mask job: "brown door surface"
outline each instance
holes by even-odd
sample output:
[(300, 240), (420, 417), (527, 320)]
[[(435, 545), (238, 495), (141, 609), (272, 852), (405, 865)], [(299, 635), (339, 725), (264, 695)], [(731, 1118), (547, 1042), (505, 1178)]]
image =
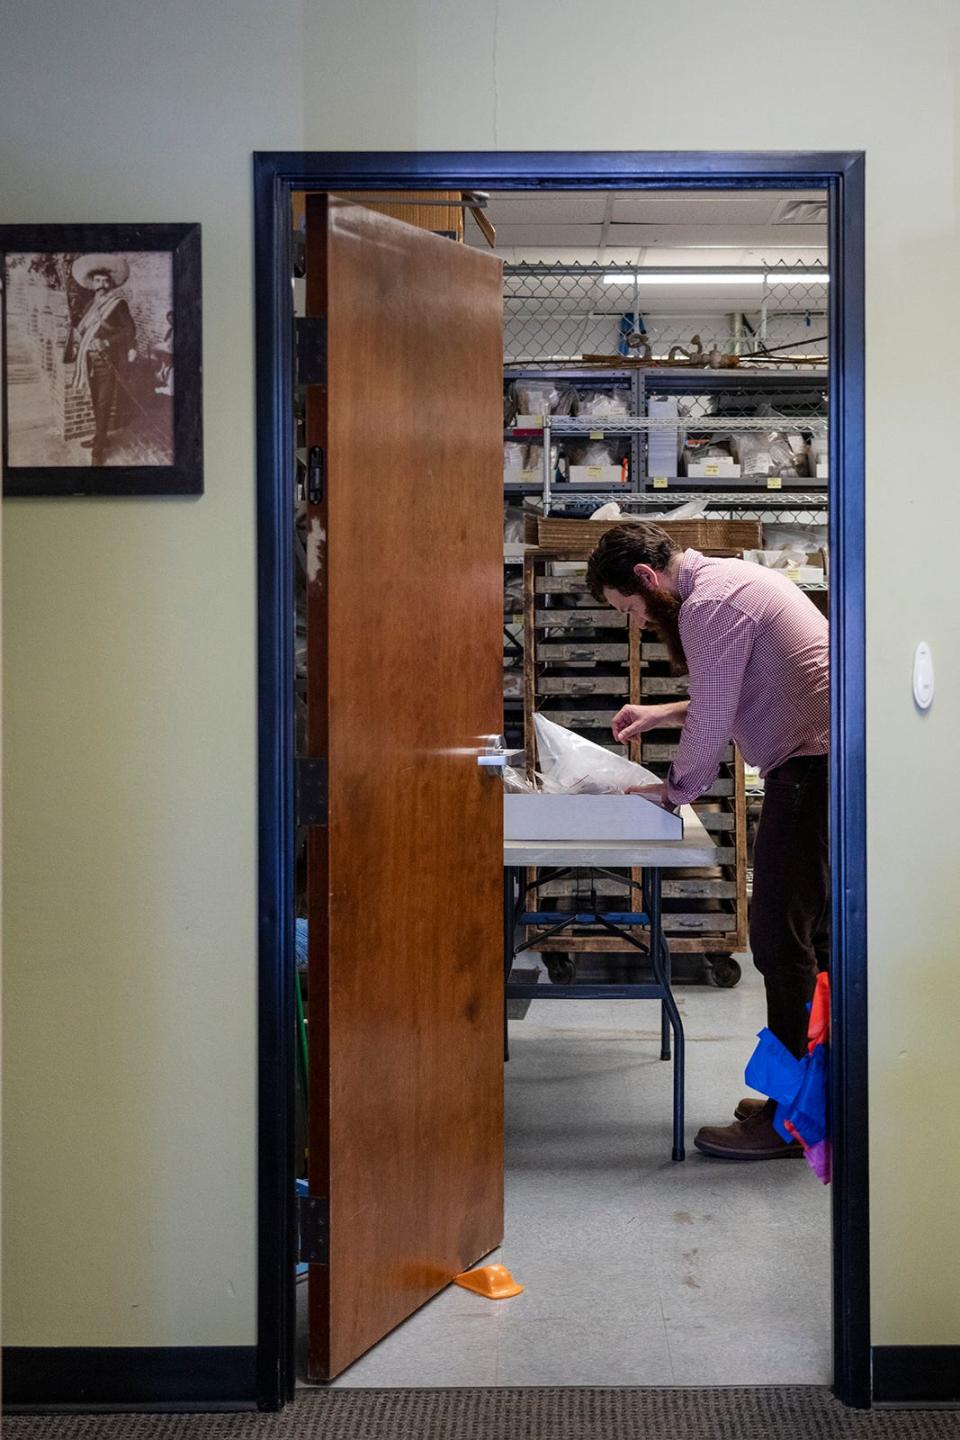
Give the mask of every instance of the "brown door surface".
[(313, 195), (307, 202), (307, 312), (327, 321), (327, 383), (307, 392), (307, 445), (322, 448), (322, 491), (308, 507), (308, 754), (329, 760), (328, 824), (310, 831), (308, 870), (310, 1037), (310, 1190), (329, 1199), (329, 1264), (310, 1267), (310, 1377), (330, 1379), (502, 1239), (503, 1179), (502, 789), (495, 775), (476, 764), (486, 738), (502, 729), (502, 370), (500, 261), (338, 198)]

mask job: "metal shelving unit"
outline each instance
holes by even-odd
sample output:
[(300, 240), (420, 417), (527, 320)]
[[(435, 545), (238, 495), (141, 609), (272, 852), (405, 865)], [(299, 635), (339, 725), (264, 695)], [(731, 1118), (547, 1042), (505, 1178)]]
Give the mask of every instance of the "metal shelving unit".
[[(788, 462), (781, 473), (710, 477), (674, 473), (652, 474), (649, 441), (658, 434), (676, 432), (678, 447), (723, 434), (737, 437), (731, 447), (740, 461), (742, 437), (801, 434), (824, 454), (828, 428), (826, 359), (791, 369), (754, 363), (751, 348), (762, 348), (769, 323), (806, 310), (812, 291), (765, 288), (757, 333), (713, 337), (700, 327), (705, 349), (736, 350), (741, 363), (727, 367), (577, 364), (576, 355), (604, 348), (597, 304), (613, 297), (602, 292), (603, 268), (572, 266), (506, 267), (507, 349), (506, 382), (628, 392), (630, 414), (617, 416), (545, 415), (535, 429), (505, 428), (504, 440), (540, 446), (537, 473), (503, 486), (506, 498), (531, 504), (544, 515), (585, 518), (608, 501), (616, 501), (623, 512), (659, 520), (699, 515), (708, 520), (752, 520), (763, 526), (786, 526), (794, 532), (827, 525), (828, 478), (794, 474)], [(722, 869), (714, 876), (670, 877), (675, 889), (668, 901), (672, 948), (708, 956), (735, 983), (732, 953), (746, 944), (747, 813), (755, 811), (759, 797), (745, 794), (742, 761), (736, 755), (725, 766), (717, 782), (718, 794), (702, 798), (704, 824), (716, 832)], [(591, 686), (580, 662), (573, 670), (562, 661), (579, 632), (563, 627), (579, 618), (561, 610), (549, 615), (556, 636), (545, 647), (538, 632), (541, 662), (556, 653), (545, 669), (524, 653), (531, 640), (516, 624), (519, 615), (505, 616), (505, 653), (511, 657), (505, 685), (505, 732), (512, 727), (514, 745), (531, 704), (603, 741), (606, 699), (616, 705), (600, 656), (605, 630), (591, 637), (598, 647)], [(557, 477), (551, 451), (591, 440), (609, 443), (614, 456), (628, 456), (627, 484), (571, 482)], [(660, 696), (677, 683), (649, 638), (631, 688)], [(644, 737), (642, 759), (659, 773), (666, 771), (677, 736), (657, 733)], [(679, 331), (686, 320), (655, 335), (655, 355), (690, 338)], [(556, 945), (552, 965), (574, 960), (570, 950), (605, 948), (584, 936), (573, 947)], [(801, 584), (822, 610), (826, 608), (827, 581)], [(676, 400), (676, 414), (650, 414), (651, 401)], [(558, 294), (582, 286), (582, 311)], [(640, 313), (640, 288), (624, 302)], [(526, 343), (526, 337), (551, 337), (546, 346)], [(521, 567), (521, 548), (504, 563)], [(521, 309), (529, 316), (527, 331), (516, 320)], [(518, 678), (527, 671), (526, 702)], [(811, 337), (824, 338), (818, 322)], [(614, 888), (630, 887), (627, 875)], [(532, 694), (529, 675), (538, 675)]]
[[(505, 428), (504, 440), (540, 448), (536, 480), (528, 470), (523, 481), (504, 481), (504, 491), (507, 496), (542, 497), (545, 510), (553, 509), (563, 496), (588, 495), (634, 503), (633, 497), (653, 492), (662, 506), (670, 495), (686, 496), (701, 491), (739, 498), (782, 493), (794, 497), (797, 509), (810, 504), (811, 494), (825, 502), (827, 479), (790, 474), (749, 474), (707, 481), (703, 476), (649, 473), (647, 437), (658, 432), (684, 433), (687, 438), (726, 434), (747, 436), (768, 433), (799, 433), (819, 438), (827, 436), (828, 418), (825, 412), (825, 375), (804, 373), (773, 375), (743, 371), (636, 369), (626, 378), (623, 372), (529, 372), (529, 380), (562, 380), (603, 389), (611, 376), (622, 386), (628, 377), (633, 414), (609, 420), (593, 417), (543, 415), (535, 426)], [(615, 442), (627, 450), (629, 482), (611, 486), (608, 480), (570, 482), (557, 476), (552, 453), (554, 442), (586, 440)], [(650, 398), (676, 398), (687, 403), (677, 416), (652, 416), (646, 412)], [(511, 383), (524, 380), (523, 372), (507, 371), (505, 377)]]

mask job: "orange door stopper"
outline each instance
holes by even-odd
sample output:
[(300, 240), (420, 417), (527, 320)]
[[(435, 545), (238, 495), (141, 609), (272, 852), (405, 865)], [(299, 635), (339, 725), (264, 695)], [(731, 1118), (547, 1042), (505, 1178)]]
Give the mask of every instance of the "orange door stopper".
[(510, 1298), (523, 1292), (524, 1286), (516, 1281), (508, 1268), (498, 1263), (461, 1273), (454, 1278), (454, 1283), (487, 1298), (497, 1300)]

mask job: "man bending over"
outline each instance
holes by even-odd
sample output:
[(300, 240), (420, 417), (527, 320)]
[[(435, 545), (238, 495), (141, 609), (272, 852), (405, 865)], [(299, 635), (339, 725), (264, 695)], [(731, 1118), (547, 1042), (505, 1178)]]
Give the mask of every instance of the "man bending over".
[[(736, 559), (709, 558), (692, 549), (681, 551), (666, 532), (651, 523), (635, 522), (606, 531), (589, 560), (587, 580), (594, 597), (659, 633), (677, 672), (689, 672), (689, 701), (659, 705), (625, 705), (612, 720), (615, 740), (625, 743), (651, 728), (682, 726), (677, 753), (664, 782), (643, 791), (655, 802), (678, 808), (710, 790), (731, 740), (764, 777), (764, 799), (756, 838), (749, 936), (754, 962), (765, 981), (768, 1027), (797, 1058), (805, 1054), (808, 1016), (817, 970), (828, 968), (831, 900), (828, 843), (829, 650), (827, 621), (804, 593), (782, 573)], [(743, 1099), (732, 1124), (701, 1128), (693, 1142), (702, 1153), (741, 1161), (802, 1154), (800, 1144), (784, 1142), (773, 1127), (774, 1102)]]

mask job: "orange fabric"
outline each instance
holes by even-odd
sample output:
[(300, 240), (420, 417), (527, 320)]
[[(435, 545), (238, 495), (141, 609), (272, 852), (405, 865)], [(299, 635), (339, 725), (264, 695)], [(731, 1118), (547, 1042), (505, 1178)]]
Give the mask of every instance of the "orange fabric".
[(820, 972), (817, 977), (808, 1029), (808, 1051), (812, 1051), (818, 1044), (829, 1042), (830, 1032), (830, 994), (829, 977), (826, 972)]

